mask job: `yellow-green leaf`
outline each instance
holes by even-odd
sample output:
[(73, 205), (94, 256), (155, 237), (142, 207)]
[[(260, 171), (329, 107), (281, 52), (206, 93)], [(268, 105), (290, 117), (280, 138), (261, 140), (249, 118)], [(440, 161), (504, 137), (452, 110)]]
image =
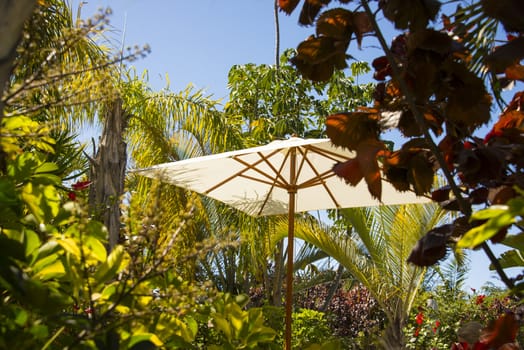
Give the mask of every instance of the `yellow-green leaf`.
[(65, 270), (63, 265), (61, 261), (59, 260), (55, 260), (54, 262), (46, 266), (36, 273), (34, 277), (37, 279), (44, 280), (42, 281), (47, 280), (65, 275)]
[(80, 248), (77, 244), (76, 241), (70, 238), (64, 238), (62, 239), (58, 239), (57, 242), (65, 251), (72, 255), (76, 258), (80, 259), (81, 257), (81, 253)]

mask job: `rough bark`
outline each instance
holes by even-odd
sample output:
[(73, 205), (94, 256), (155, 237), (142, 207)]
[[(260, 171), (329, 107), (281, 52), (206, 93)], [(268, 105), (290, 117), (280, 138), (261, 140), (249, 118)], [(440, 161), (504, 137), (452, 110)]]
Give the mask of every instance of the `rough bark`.
[(282, 306), (282, 293), (284, 277), (283, 271), (284, 267), (284, 251), (283, 240), (280, 240), (277, 244), (277, 248), (275, 254), (275, 267), (273, 284), (272, 297), (271, 301), (273, 306)]
[[(8, 85), (9, 79), (11, 75), (14, 61), (16, 56), (16, 49), (22, 35), (24, 23), (31, 16), (37, 0), (0, 0), (0, 125), (4, 115), (4, 102), (3, 97)], [(5, 165), (4, 152), (0, 148), (0, 172), (5, 171)]]
[(120, 201), (124, 191), (124, 183), (127, 158), (126, 144), (124, 141), (124, 132), (127, 125), (127, 119), (122, 109), (122, 102), (119, 98), (109, 106), (105, 115), (103, 131), (95, 158), (91, 161), (90, 178), (92, 182), (89, 197), (89, 206), (93, 216), (104, 223), (108, 230), (109, 236), (109, 252), (119, 243), (120, 229), (120, 220), (121, 216), (120, 207)]

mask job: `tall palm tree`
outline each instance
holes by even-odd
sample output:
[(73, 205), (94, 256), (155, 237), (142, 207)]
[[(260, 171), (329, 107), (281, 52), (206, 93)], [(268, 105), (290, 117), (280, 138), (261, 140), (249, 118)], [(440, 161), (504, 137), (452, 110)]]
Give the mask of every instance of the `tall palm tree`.
[[(408, 263), (407, 259), (415, 243), (431, 228), (446, 219), (446, 214), (437, 206), (433, 204), (417, 205), (385, 206), (339, 210), (339, 220), (345, 227), (324, 228), (319, 226), (318, 221), (309, 219), (297, 226), (295, 236), (316, 247), (338, 262), (357, 280), (366, 287), (379, 304), (386, 315), (388, 321), (382, 341), (385, 349), (402, 349), (404, 338), (402, 330), (414, 300), (423, 281), (426, 270)], [(282, 229), (278, 232), (282, 236)]]
[[(218, 109), (220, 103), (204, 95), (202, 91), (193, 91), (190, 87), (179, 93), (174, 93), (167, 90), (154, 92), (142, 81), (129, 75), (123, 91), (123, 107), (129, 115), (126, 138), (132, 166), (137, 168), (241, 148), (242, 142), (240, 124), (232, 118), (227, 118)], [(161, 214), (162, 230), (167, 235), (177, 224), (177, 218), (190, 207), (196, 208), (193, 219), (183, 234), (181, 251), (207, 239), (222, 240), (237, 244), (240, 235), (238, 222), (240, 217), (238, 212), (231, 213), (230, 209), (210, 199), (170, 185), (164, 185), (160, 194), (162, 202), (170, 209)], [(189, 280), (194, 279), (197, 273), (209, 280), (229, 291), (235, 288), (227, 283), (235, 279), (231, 266), (238, 266), (239, 259), (233, 246), (208, 252), (209, 261), (203, 260), (201, 265), (187, 265), (182, 274)], [(129, 190), (133, 191), (133, 199), (142, 202), (144, 206), (150, 201), (158, 199), (150, 197), (152, 181), (142, 177), (129, 177), (128, 182)]]

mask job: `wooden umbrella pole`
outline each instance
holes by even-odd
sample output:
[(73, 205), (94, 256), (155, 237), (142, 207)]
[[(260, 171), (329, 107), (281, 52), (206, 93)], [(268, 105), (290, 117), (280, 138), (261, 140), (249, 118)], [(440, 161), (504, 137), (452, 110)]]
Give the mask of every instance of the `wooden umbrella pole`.
[(285, 327), (285, 350), (291, 350), (292, 316), (293, 294), (293, 258), (294, 254), (293, 250), (294, 240), (294, 223), (296, 190), (296, 171), (295, 167), (296, 155), (296, 148), (290, 148), (290, 184), (288, 190), (289, 197), (288, 210), (288, 223), (287, 264), (286, 287), (286, 304)]

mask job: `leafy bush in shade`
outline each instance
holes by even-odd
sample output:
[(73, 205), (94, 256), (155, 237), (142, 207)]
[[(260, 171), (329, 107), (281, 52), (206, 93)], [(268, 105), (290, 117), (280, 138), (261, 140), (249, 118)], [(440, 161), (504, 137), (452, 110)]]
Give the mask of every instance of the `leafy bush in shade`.
[[(329, 325), (334, 335), (345, 338), (370, 338), (384, 324), (385, 320), (384, 316), (377, 303), (366, 289), (360, 285), (357, 285), (348, 289), (343, 286), (339, 287), (325, 310)], [(300, 292), (296, 299), (297, 304), (304, 308), (319, 310), (322, 308), (329, 292), (329, 285), (321, 284)]]

